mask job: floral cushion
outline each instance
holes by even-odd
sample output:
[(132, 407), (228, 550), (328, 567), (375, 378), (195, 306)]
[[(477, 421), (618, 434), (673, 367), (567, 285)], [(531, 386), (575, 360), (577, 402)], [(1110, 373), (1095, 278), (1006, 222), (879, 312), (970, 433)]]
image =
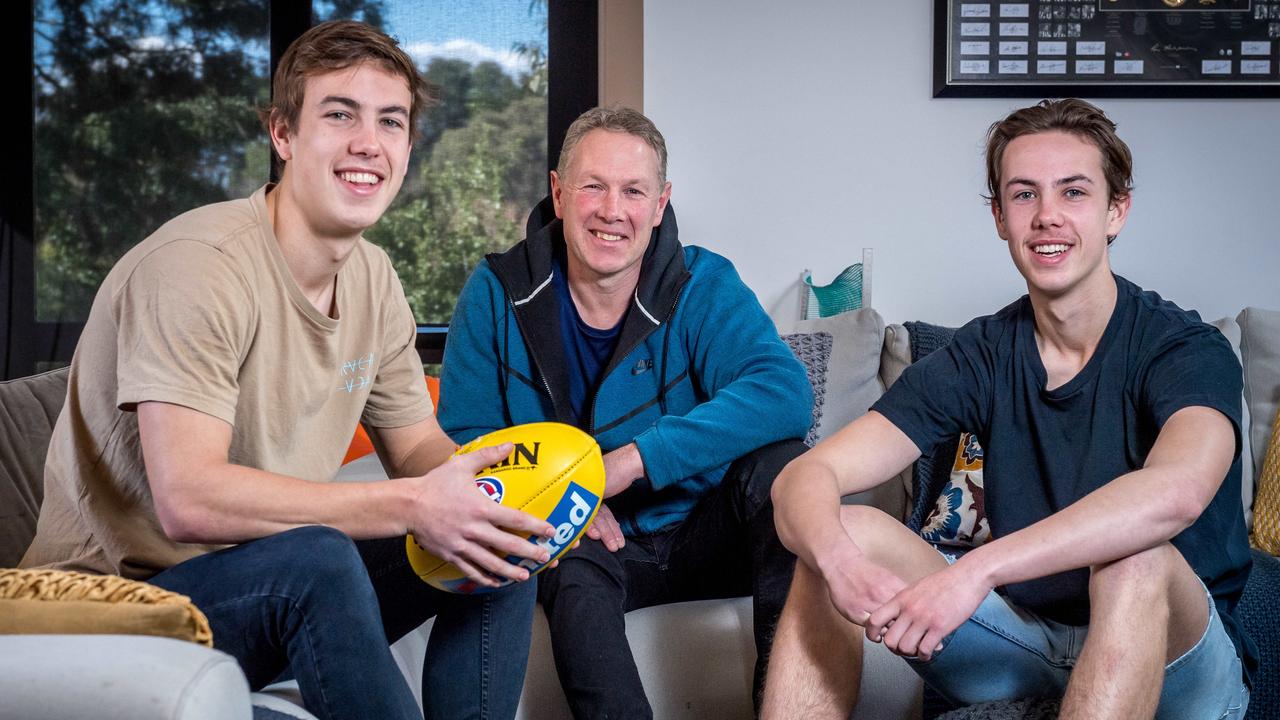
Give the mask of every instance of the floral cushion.
[(990, 530), (985, 511), (983, 483), (983, 450), (973, 433), (962, 433), (957, 446), (949, 480), (942, 490), (935, 505), (923, 522), (920, 533), (923, 538), (938, 545), (973, 547), (987, 542), (990, 538)]

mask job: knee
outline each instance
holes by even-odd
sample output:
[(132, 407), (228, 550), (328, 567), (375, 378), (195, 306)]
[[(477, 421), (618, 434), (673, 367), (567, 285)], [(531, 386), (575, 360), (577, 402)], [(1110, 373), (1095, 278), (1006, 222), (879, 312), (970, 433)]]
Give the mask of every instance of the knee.
[(590, 591), (599, 593), (614, 590), (621, 593), (623, 586), (623, 575), (620, 561), (599, 541), (584, 537), (579, 546), (564, 556), (556, 568), (542, 572), (537, 579), (537, 599), (545, 606), (552, 606), (563, 592)]
[(368, 575), (354, 541), (344, 533), (331, 527), (317, 525), (296, 528), (277, 535), (277, 560), (284, 566), (281, 571), (310, 580), (310, 586), (321, 588), (338, 588), (352, 585), (369, 586)]
[(1167, 542), (1149, 549), (1090, 568), (1089, 590), (1091, 606), (1097, 610), (1124, 600), (1137, 603), (1152, 612), (1167, 606), (1171, 589), (1180, 571), (1189, 569), (1180, 552)]
[(845, 530), (862, 551), (875, 562), (882, 564), (902, 548), (897, 540), (902, 532), (909, 532), (898, 519), (873, 506), (863, 505), (841, 505), (840, 512), (841, 521)]
[(787, 464), (804, 453), (809, 448), (798, 440), (785, 440), (772, 443), (756, 449), (735, 461), (726, 475), (738, 479), (741, 491), (750, 498), (757, 498), (766, 503), (770, 501), (770, 494), (774, 480)]

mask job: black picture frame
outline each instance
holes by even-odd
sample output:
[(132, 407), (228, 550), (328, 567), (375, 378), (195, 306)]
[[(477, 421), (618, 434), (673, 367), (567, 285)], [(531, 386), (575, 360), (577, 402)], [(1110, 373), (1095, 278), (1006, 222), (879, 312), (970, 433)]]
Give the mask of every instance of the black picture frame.
[[(934, 0), (934, 98), (1003, 98), (1086, 97), (1095, 98), (1280, 98), (1280, 0)], [(1005, 16), (1006, 5), (1022, 15)], [(986, 7), (988, 16), (963, 16), (980, 12)], [(986, 35), (979, 34), (984, 23), (988, 25)], [(1051, 52), (1041, 55), (1042, 44)]]

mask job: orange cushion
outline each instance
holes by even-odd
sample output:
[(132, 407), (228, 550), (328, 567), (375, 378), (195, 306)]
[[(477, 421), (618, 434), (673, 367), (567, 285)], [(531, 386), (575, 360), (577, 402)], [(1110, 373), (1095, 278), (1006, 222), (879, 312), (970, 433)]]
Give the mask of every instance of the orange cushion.
[[(363, 424), (358, 424), (352, 441), (342, 462), (345, 464), (374, 452), (374, 447)], [(431, 376), (424, 376), (433, 405), (438, 405), (439, 391), (439, 379)]]

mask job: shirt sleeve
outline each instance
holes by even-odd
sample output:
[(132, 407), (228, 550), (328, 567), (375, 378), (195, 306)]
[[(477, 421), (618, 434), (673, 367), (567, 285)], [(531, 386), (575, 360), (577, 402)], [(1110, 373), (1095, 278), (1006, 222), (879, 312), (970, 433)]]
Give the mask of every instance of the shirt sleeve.
[(139, 402), (158, 401), (184, 406), (234, 424), (239, 387), (238, 374), (252, 332), (254, 309), (251, 294), (242, 276), (218, 249), (199, 242), (178, 240), (159, 247), (141, 260), (117, 290), (111, 304), (117, 331), (117, 405), (121, 410), (134, 411)]
[(769, 443), (790, 438), (803, 438), (812, 419), (812, 390), (803, 367), (780, 337), (767, 314), (727, 260), (704, 278), (691, 281), (689, 294), (682, 302), (690, 314), (687, 321), (676, 328), (689, 348), (691, 370), (711, 397), (683, 415), (665, 415), (635, 438), (651, 486), (658, 490), (689, 477), (717, 468)]
[(1141, 389), (1143, 406), (1149, 410), (1157, 427), (1161, 428), (1173, 414), (1186, 407), (1201, 406), (1218, 410), (1231, 421), (1235, 430), (1238, 453), (1240, 446), (1242, 416), (1241, 403), (1243, 375), (1239, 362), (1225, 337), (1212, 325), (1197, 323), (1171, 334), (1156, 350), (1144, 367)]
[(990, 415), (994, 356), (984, 338), (980, 326), (972, 323), (957, 332), (951, 343), (907, 367), (900, 378), (871, 406), (911, 439), (921, 453), (927, 453), (939, 443), (965, 431), (982, 434)]
[(430, 416), (434, 409), (426, 386), (421, 358), (416, 349), (417, 327), (399, 279), (387, 258), (379, 252), (383, 262), (385, 291), (378, 306), (383, 312), (383, 338), (380, 363), (361, 418), (372, 427), (401, 427), (413, 424)]

